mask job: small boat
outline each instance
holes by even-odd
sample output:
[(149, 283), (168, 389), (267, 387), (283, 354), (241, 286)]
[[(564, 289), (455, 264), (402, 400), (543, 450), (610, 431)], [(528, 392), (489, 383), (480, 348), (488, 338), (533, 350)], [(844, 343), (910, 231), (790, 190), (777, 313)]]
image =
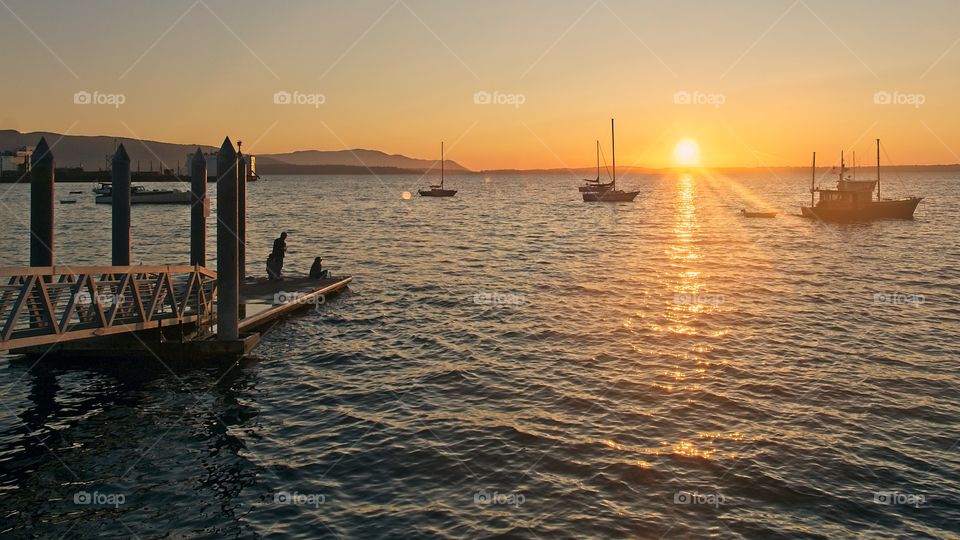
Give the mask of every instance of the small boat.
[[(148, 190), (142, 186), (131, 186), (131, 204), (191, 204), (192, 200), (192, 195), (189, 191), (177, 190)], [(102, 191), (96, 195), (95, 200), (96, 204), (112, 204), (112, 184), (108, 183), (101, 183), (98, 188), (105, 186), (109, 191)]]
[(112, 182), (99, 182), (92, 190), (96, 195), (100, 195), (109, 194), (112, 192)]
[(74, 199), (62, 199), (58, 201), (62, 204), (74, 204), (78, 201)]
[(740, 211), (744, 217), (749, 218), (775, 218), (778, 214), (778, 212), (757, 212), (747, 211), (745, 208)]
[(457, 190), (445, 189), (444, 186), (444, 157), (443, 142), (441, 142), (441, 181), (439, 185), (430, 185), (428, 190), (418, 189), (419, 196), (432, 197), (453, 197), (457, 192)]
[(596, 141), (596, 159), (597, 175), (596, 179), (584, 179), (584, 184), (578, 188), (581, 193), (588, 192), (603, 191), (611, 188), (613, 184), (612, 182), (606, 183), (602, 183), (600, 179), (600, 148), (599, 141)]
[(581, 191), (582, 197), (584, 202), (632, 202), (639, 193), (638, 191), (627, 192), (616, 188), (615, 144), (614, 119), (611, 119), (611, 130), (612, 178), (610, 184), (602, 184), (606, 187), (593, 191)]
[[(913, 196), (901, 199), (880, 199), (881, 180), (880, 155), (880, 139), (877, 139), (877, 180), (859, 181), (844, 177), (846, 169), (842, 151), (837, 189), (824, 189), (815, 187), (816, 173), (816, 153), (813, 154), (813, 168), (810, 191), (811, 195), (811, 206), (801, 208), (802, 216), (828, 222), (859, 222), (883, 219), (913, 219), (914, 212), (923, 198)], [(819, 193), (819, 199), (814, 203), (814, 193)], [(874, 189), (878, 192), (876, 199), (872, 198)]]
[(84, 192), (82, 191), (69, 191), (69, 194), (81, 194)]

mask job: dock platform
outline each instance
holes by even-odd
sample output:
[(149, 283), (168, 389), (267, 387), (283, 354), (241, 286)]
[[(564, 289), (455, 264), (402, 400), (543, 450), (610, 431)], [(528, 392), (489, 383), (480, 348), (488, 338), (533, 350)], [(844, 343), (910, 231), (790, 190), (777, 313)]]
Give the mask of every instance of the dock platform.
[(348, 276), (320, 279), (301, 277), (287, 278), (281, 281), (269, 281), (264, 278), (248, 281), (240, 287), (241, 307), (246, 314), (239, 322), (240, 337), (236, 340), (224, 341), (216, 339), (215, 327), (206, 327), (195, 324), (179, 324), (174, 321), (169, 325), (136, 332), (96, 336), (85, 339), (63, 341), (53, 345), (25, 347), (12, 350), (13, 353), (36, 357), (56, 357), (61, 355), (76, 359), (89, 358), (104, 359), (153, 358), (160, 359), (165, 363), (188, 365), (208, 365), (234, 362), (247, 355), (260, 343), (262, 331), (270, 324), (304, 309), (322, 305), (329, 296), (345, 289), (354, 278)]
[(240, 301), (246, 314), (240, 321), (239, 328), (242, 333), (255, 331), (276, 320), (306, 308), (320, 306), (326, 301), (327, 296), (339, 292), (347, 287), (353, 278), (349, 276), (318, 279), (306, 277), (289, 277), (281, 281), (270, 281), (262, 278), (244, 283), (240, 289)]

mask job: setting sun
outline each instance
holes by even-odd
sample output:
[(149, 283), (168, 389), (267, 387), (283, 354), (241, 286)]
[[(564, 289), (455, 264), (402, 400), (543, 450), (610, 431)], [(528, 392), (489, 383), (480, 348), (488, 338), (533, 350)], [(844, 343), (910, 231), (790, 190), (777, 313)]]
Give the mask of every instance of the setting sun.
[(699, 164), (700, 156), (700, 150), (698, 144), (694, 139), (686, 138), (679, 141), (675, 146), (673, 154), (675, 163), (680, 166), (694, 166)]

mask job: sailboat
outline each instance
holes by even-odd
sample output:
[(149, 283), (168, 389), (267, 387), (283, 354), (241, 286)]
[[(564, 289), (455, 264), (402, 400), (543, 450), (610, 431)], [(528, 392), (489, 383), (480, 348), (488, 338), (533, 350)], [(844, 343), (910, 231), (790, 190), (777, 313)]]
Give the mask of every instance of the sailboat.
[(611, 119), (611, 142), (612, 164), (612, 178), (610, 184), (604, 184), (605, 187), (594, 191), (582, 191), (583, 202), (629, 202), (633, 201), (640, 191), (629, 192), (616, 189), (616, 181), (617, 177), (616, 172), (615, 149), (615, 136), (614, 119)]
[(453, 197), (457, 192), (457, 190), (445, 189), (444, 186), (444, 143), (441, 141), (441, 157), (440, 161), (441, 165), (441, 181), (439, 185), (430, 185), (428, 190), (418, 189), (419, 196), (432, 197)]
[(609, 189), (612, 187), (612, 182), (608, 183), (601, 183), (600, 178), (600, 145), (599, 141), (596, 141), (596, 159), (597, 175), (596, 179), (584, 179), (584, 184), (578, 188), (581, 193), (599, 191)]
[[(869, 221), (880, 219), (912, 219), (917, 206), (924, 199), (920, 197), (910, 197), (902, 199), (880, 199), (880, 139), (877, 139), (877, 175), (876, 180), (863, 181), (844, 177), (846, 169), (842, 152), (837, 189), (824, 189), (815, 187), (816, 171), (816, 153), (813, 154), (813, 168), (810, 192), (811, 196), (811, 206), (801, 208), (802, 217), (815, 218), (823, 221), (836, 222), (846, 222)], [(819, 200), (814, 204), (814, 193), (819, 193)], [(872, 198), (874, 189), (877, 193), (876, 201)]]

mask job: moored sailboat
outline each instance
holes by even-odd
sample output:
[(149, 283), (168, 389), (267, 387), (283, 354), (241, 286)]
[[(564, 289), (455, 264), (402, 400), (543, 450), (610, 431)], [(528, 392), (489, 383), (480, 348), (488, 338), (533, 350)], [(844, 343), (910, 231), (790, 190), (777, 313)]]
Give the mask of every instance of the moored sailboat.
[(578, 188), (581, 193), (588, 192), (602, 191), (611, 188), (614, 182), (602, 183), (600, 179), (600, 146), (599, 141), (596, 141), (596, 162), (597, 174), (596, 179), (584, 179), (584, 184)]
[(418, 189), (419, 196), (432, 197), (453, 197), (457, 192), (457, 190), (445, 189), (444, 186), (444, 143), (441, 141), (441, 157), (440, 161), (441, 167), (441, 181), (439, 185), (430, 185), (428, 190)]
[(633, 201), (640, 191), (635, 191), (629, 192), (616, 189), (616, 182), (617, 178), (616, 171), (615, 146), (615, 134), (614, 119), (611, 119), (611, 142), (612, 164), (612, 178), (610, 184), (603, 184), (603, 188), (592, 191), (585, 191), (581, 190), (582, 196), (584, 202), (629, 202)]

